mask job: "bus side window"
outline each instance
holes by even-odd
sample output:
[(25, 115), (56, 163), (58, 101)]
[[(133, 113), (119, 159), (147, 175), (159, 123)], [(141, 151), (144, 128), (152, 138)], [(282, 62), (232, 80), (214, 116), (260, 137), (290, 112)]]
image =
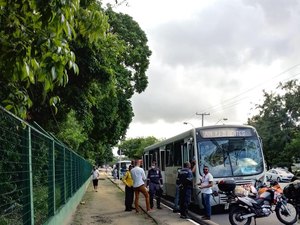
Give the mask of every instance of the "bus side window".
[(161, 157), (161, 170), (164, 171), (165, 171), (165, 151), (161, 151), (160, 153), (161, 155), (160, 159)]
[(173, 157), (174, 159), (173, 150), (173, 143), (166, 145), (166, 166), (173, 166)]
[(183, 141), (177, 141), (179, 142), (175, 142), (174, 145), (174, 165), (177, 166), (182, 166), (182, 162), (181, 147), (183, 145)]

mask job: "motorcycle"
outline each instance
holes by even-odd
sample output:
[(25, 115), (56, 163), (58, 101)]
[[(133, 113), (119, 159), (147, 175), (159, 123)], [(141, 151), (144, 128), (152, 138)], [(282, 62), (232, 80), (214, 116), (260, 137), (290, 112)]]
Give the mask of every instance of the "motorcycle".
[(285, 187), (283, 191), (284, 195), (288, 198), (289, 202), (289, 203), (293, 204), (296, 208), (298, 212), (299, 220), (300, 218), (300, 214), (299, 216), (300, 210), (300, 180), (295, 180), (286, 186)]
[[(294, 205), (289, 203), (287, 198), (283, 195), (283, 191), (277, 181), (271, 181), (269, 187), (265, 186), (258, 191), (258, 197), (255, 198), (246, 196), (239, 196), (235, 195), (234, 202), (232, 198), (234, 191), (235, 187), (231, 180), (230, 188), (225, 188), (225, 192), (230, 202), (229, 220), (232, 225), (250, 225), (253, 217), (256, 225), (256, 218), (267, 217), (275, 211), (277, 217), (280, 222), (287, 225), (291, 225), (297, 222), (297, 218), (298, 212)], [(224, 182), (219, 189), (224, 190)]]

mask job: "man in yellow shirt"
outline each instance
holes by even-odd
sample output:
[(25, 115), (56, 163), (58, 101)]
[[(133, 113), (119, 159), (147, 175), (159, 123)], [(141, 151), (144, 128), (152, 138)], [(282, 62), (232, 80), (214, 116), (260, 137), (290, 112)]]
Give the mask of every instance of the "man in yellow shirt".
[(123, 183), (126, 185), (125, 188), (125, 211), (132, 211), (133, 207), (132, 207), (134, 195), (133, 184), (133, 180), (131, 174), (132, 165), (129, 165), (128, 171), (126, 171), (126, 172), (122, 179)]

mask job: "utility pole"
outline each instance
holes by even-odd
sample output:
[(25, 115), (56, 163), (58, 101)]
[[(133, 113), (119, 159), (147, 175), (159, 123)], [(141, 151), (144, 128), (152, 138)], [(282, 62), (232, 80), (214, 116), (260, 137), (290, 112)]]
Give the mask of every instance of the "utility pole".
[(196, 115), (201, 115), (202, 119), (202, 128), (204, 125), (204, 116), (209, 115), (211, 114), (209, 113), (197, 113), (196, 111)]

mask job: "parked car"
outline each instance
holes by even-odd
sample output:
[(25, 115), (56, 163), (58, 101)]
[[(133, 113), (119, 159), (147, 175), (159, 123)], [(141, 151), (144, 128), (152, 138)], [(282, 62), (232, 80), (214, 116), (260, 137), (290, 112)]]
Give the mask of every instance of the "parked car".
[(283, 181), (290, 182), (291, 180), (294, 176), (294, 174), (282, 168), (273, 168), (275, 169), (270, 169), (270, 170), (266, 172), (266, 178), (268, 181), (271, 180), (275, 180), (279, 182), (285, 182)]

